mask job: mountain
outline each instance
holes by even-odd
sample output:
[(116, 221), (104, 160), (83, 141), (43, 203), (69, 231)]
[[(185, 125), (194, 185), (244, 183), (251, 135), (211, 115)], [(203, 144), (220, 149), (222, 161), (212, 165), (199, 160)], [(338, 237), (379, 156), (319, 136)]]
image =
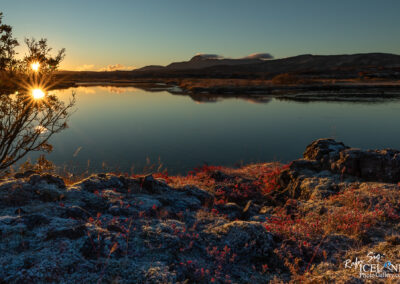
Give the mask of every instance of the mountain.
[(169, 74), (172, 75), (204, 75), (229, 76), (233, 74), (245, 74), (264, 73), (273, 74), (297, 72), (319, 72), (356, 71), (358, 72), (373, 69), (380, 70), (400, 68), (400, 55), (381, 53), (366, 53), (364, 54), (340, 55), (314, 55), (308, 54), (279, 59), (273, 59), (267, 60), (256, 58), (229, 59), (211, 58), (200, 55), (195, 56), (188, 61), (172, 63), (164, 67), (160, 66), (148, 66), (134, 71), (135, 73), (139, 72), (150, 73), (155, 76)]
[(241, 59), (217, 59), (204, 57), (201, 55), (197, 55), (192, 58), (188, 61), (182, 62), (172, 63), (167, 66), (166, 65), (166, 69), (173, 70), (187, 70), (200, 69), (215, 66), (234, 66), (250, 64), (258, 64), (264, 61), (260, 59), (249, 59), (245, 58)]
[(264, 61), (259, 64), (242, 66), (235, 68), (238, 71), (261, 72), (272, 72), (276, 73), (310, 71), (322, 71), (344, 69), (353, 69), (369, 67), (370, 68), (374, 67), (387, 68), (400, 68), (400, 55), (381, 53), (367, 53), (365, 54), (339, 55), (313, 55), (309, 54), (273, 60)]
[(261, 63), (265, 61), (264, 59), (256, 58), (244, 58), (236, 59), (218, 58), (215, 56), (211, 56), (197, 55), (193, 57), (188, 61), (178, 62), (172, 63), (164, 67), (164, 66), (153, 65), (144, 67), (134, 71), (161, 71), (161, 70), (165, 71), (186, 70), (193, 70), (206, 68), (216, 66), (234, 66), (252, 64), (256, 64)]
[(268, 80), (274, 78), (277, 74), (290, 73), (298, 77), (316, 79), (346, 79), (363, 77), (396, 80), (400, 79), (400, 55), (384, 53), (366, 53), (362, 54), (340, 55), (314, 55), (308, 54), (278, 59), (271, 59), (248, 56), (240, 59), (227, 59), (212, 55), (196, 55), (188, 61), (175, 62), (165, 66), (153, 65), (130, 71), (95, 72), (91, 71), (66, 71), (58, 72), (59, 77), (70, 82), (89, 82), (93, 81), (104, 82), (113, 82), (147, 80), (154, 80), (159, 81), (163, 78), (170, 80), (188, 78), (242, 79), (257, 79)]
[(152, 71), (164, 69), (166, 67), (159, 65), (148, 65), (150, 66), (146, 66), (135, 70), (136, 71)]

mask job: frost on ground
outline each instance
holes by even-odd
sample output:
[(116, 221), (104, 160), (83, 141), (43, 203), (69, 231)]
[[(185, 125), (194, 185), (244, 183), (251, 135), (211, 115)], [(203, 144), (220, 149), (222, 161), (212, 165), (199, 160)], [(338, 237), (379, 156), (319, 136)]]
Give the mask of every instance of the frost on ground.
[(0, 283), (38, 283), (42, 282), (91, 283), (255, 283), (299, 281), (338, 281), (359, 283), (363, 281), (356, 269), (345, 266), (346, 259), (360, 259), (372, 251), (395, 263), (400, 261), (399, 212), (400, 152), (394, 150), (364, 151), (350, 148), (331, 139), (319, 139), (307, 147), (304, 157), (287, 165), (272, 163), (251, 165), (236, 169), (205, 166), (185, 176), (168, 176), (160, 173), (146, 176), (119, 176), (112, 174), (97, 174), (67, 186), (62, 178), (45, 173), (25, 172), (3, 180), (0, 185)]

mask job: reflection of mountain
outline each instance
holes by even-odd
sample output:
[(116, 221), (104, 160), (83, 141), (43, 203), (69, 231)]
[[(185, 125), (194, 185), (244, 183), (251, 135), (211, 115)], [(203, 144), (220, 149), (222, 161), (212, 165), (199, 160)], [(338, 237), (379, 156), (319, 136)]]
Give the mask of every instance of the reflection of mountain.
[(359, 93), (351, 95), (351, 94), (344, 95), (326, 94), (317, 93), (309, 92), (310, 93), (288, 94), (284, 94), (276, 96), (275, 95), (275, 99), (283, 101), (292, 101), (300, 103), (325, 102), (323, 103), (341, 103), (364, 104), (372, 104), (387, 103), (392, 101), (396, 101), (400, 100), (399, 95), (395, 96), (386, 96), (368, 95), (364, 95)]
[(290, 90), (276, 90), (273, 92), (268, 92), (253, 94), (247, 94), (237, 93), (233, 94), (223, 93), (218, 94), (212, 93), (188, 93), (184, 92), (177, 86), (171, 87), (170, 85), (157, 83), (133, 83), (129, 84), (124, 84), (120, 85), (116, 84), (108, 85), (103, 84), (99, 86), (88, 84), (89, 88), (82, 86), (73, 89), (79, 92), (92, 94), (96, 91), (89, 87), (95, 87), (112, 93), (121, 94), (127, 92), (133, 92), (139, 90), (143, 90), (147, 92), (167, 92), (173, 95), (188, 96), (193, 100), (200, 103), (213, 103), (229, 99), (238, 99), (253, 103), (268, 103), (274, 98), (280, 100), (303, 102), (315, 102), (322, 101), (326, 102), (373, 103), (377, 103), (400, 99), (400, 91), (397, 89), (370, 88), (366, 90), (356, 88), (352, 88), (343, 90), (327, 91), (316, 91), (310, 90), (306, 91)]
[[(188, 95), (191, 99), (197, 102), (206, 103), (213, 103), (229, 99), (238, 99), (246, 101), (252, 103), (268, 103), (273, 99), (269, 96), (251, 95), (230, 95), (210, 94), (192, 94)], [(174, 95), (178, 95), (180, 94), (172, 93)]]
[(138, 89), (134, 87), (127, 87), (109, 86), (101, 86), (98, 88), (102, 88), (100, 89), (105, 90), (111, 93), (118, 94), (120, 94), (128, 92), (133, 92), (138, 91)]

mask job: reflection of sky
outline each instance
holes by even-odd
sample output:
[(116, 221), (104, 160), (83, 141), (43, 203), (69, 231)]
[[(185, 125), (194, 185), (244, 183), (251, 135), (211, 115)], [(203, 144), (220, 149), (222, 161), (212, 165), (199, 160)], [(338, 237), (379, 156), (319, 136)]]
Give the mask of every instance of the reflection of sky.
[[(137, 89), (117, 95), (102, 87), (90, 87), (85, 90), (77, 89), (77, 108), (70, 121), (70, 128), (53, 137), (54, 152), (47, 158), (59, 164), (70, 162), (85, 165), (89, 158), (92, 166), (100, 166), (104, 160), (108, 165), (117, 166), (128, 171), (132, 165), (142, 168), (148, 156), (153, 163), (160, 159), (171, 172), (188, 170), (205, 162), (210, 164), (233, 165), (241, 161), (249, 162), (279, 160), (287, 161), (300, 157), (306, 146), (314, 139), (325, 137), (334, 137), (351, 146), (366, 148), (400, 148), (400, 135), (397, 130), (400, 116), (400, 102), (392, 102), (377, 104), (362, 104), (322, 102), (312, 103), (302, 103), (274, 100), (265, 104), (256, 104), (237, 99), (229, 99), (214, 103), (198, 104), (189, 97), (172, 95), (166, 92), (148, 93)], [(71, 90), (64, 90), (58, 94), (64, 100), (71, 94)], [(80, 146), (79, 153), (72, 157)]]

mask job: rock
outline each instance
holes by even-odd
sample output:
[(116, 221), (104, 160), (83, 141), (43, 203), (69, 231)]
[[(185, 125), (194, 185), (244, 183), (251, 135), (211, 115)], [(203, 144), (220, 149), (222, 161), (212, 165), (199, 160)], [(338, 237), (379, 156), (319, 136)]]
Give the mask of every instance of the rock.
[(39, 186), (36, 185), (37, 189), (36, 188), (36, 193), (39, 195), (39, 199), (45, 202), (50, 202), (63, 200), (64, 196), (63, 192), (60, 190), (56, 184), (50, 184), (44, 183)]
[(27, 170), (29, 171), (26, 171), (22, 173), (16, 173), (14, 176), (16, 179), (25, 178), (29, 177), (34, 174), (38, 174), (37, 172), (32, 170)]
[(65, 238), (72, 239), (72, 240), (80, 238), (85, 235), (86, 229), (87, 228), (83, 225), (80, 225), (69, 228), (64, 228), (52, 230), (47, 232), (46, 239), (47, 240), (59, 238)]
[(118, 188), (118, 189), (122, 188), (126, 186), (126, 180), (118, 177), (114, 175), (104, 174), (96, 174), (98, 175), (93, 175), (73, 185), (76, 187), (80, 187), (84, 190), (91, 192), (94, 192), (103, 189), (107, 189), (105, 188), (111, 189)]
[(113, 224), (109, 224), (108, 226), (107, 224), (107, 229), (110, 231), (119, 232), (123, 233), (124, 231), (121, 227)]
[(74, 206), (66, 207), (63, 216), (67, 218), (71, 218), (85, 220), (90, 216), (90, 213), (84, 209), (79, 206), (78, 206), (72, 205)]
[(338, 153), (343, 150), (349, 148), (341, 142), (337, 142), (333, 139), (318, 139), (307, 146), (305, 151), (303, 155), (304, 159), (309, 160), (313, 160), (320, 161), (324, 163), (330, 159), (335, 159)]
[(346, 149), (340, 153), (339, 159), (332, 163), (332, 170), (336, 172), (358, 177), (364, 180), (371, 181), (398, 182), (400, 181), (400, 152), (398, 151), (389, 149), (385, 150), (371, 150), (365, 151), (358, 149)]
[(318, 161), (314, 160), (300, 159), (293, 161), (290, 164), (289, 169), (293, 172), (299, 174), (311, 175), (316, 173), (317, 172), (321, 171), (321, 165)]
[(27, 204), (31, 202), (37, 198), (37, 197), (31, 186), (28, 184), (24, 184), (18, 181), (6, 181), (0, 185), (0, 203), (4, 206), (22, 206)]
[(232, 202), (224, 204), (219, 204), (214, 207), (222, 214), (225, 215), (231, 220), (233, 220), (241, 218), (243, 213), (243, 209), (238, 205), (235, 203)]
[(89, 236), (84, 238), (84, 242), (81, 248), (80, 247), (80, 252), (84, 258), (89, 259), (98, 259), (101, 257), (105, 257), (106, 253), (105, 252), (105, 244), (103, 238), (93, 238)]
[(270, 214), (274, 211), (274, 207), (272, 206), (265, 206), (261, 207), (261, 208), (259, 212), (259, 214)]
[(162, 203), (157, 199), (150, 196), (137, 196), (135, 199), (134, 206), (138, 211), (147, 212), (151, 211), (151, 210), (160, 208), (162, 205)]
[(162, 200), (164, 201), (168, 200), (169, 207), (169, 211), (173, 213), (183, 212), (189, 210), (196, 210), (200, 208), (201, 208), (201, 203), (198, 199), (194, 197), (190, 197), (183, 195), (178, 195), (174, 196), (168, 196), (168, 198), (163, 198)]
[(49, 218), (42, 214), (30, 214), (32, 215), (27, 215), (23, 216), (23, 220), (28, 229), (31, 230), (36, 227), (39, 226), (41, 226), (49, 224), (50, 222)]
[(253, 216), (252, 216), (248, 219), (249, 221), (264, 222), (266, 221), (266, 219), (271, 217), (271, 214), (258, 214)]
[(212, 204), (214, 200), (214, 195), (213, 195), (205, 190), (201, 189), (197, 187), (188, 185), (189, 186), (185, 186), (181, 189), (178, 190), (182, 190), (188, 195), (193, 196), (200, 200), (201, 204), (204, 205), (208, 205), (206, 204), (212, 205)]
[[(391, 149), (379, 150), (365, 150), (350, 148), (341, 142), (337, 142), (332, 139), (319, 139), (308, 145), (304, 154), (304, 160), (313, 161), (320, 163), (320, 169), (316, 168), (315, 165), (305, 165), (304, 162), (299, 166), (300, 161), (294, 161), (297, 165), (297, 173), (299, 168), (304, 169), (306, 167), (313, 170), (321, 171), (327, 169), (335, 173), (357, 177), (363, 180), (369, 181), (400, 182), (400, 151)], [(296, 170), (295, 166), (290, 169)]]
[(110, 207), (110, 203), (106, 200), (99, 196), (92, 194), (93, 195), (83, 197), (82, 200), (84, 204), (82, 207), (90, 212), (102, 212), (106, 210)]
[(138, 178), (135, 182), (139, 185), (142, 190), (142, 192), (146, 192), (150, 194), (161, 194), (165, 193), (169, 191), (169, 187), (164, 183), (157, 180), (151, 175), (149, 175), (142, 177)]
[(310, 178), (304, 178), (301, 182), (299, 189), (299, 197), (303, 199), (313, 199), (313, 200), (326, 198), (338, 192), (339, 189), (334, 179), (330, 178), (308, 177)]
[(152, 283), (177, 283), (175, 275), (168, 273), (168, 266), (160, 262), (155, 262), (145, 273), (145, 279), (147, 279), (147, 281), (145, 282)]
[(109, 213), (114, 216), (127, 216), (131, 215), (135, 213), (137, 213), (137, 211), (135, 212), (133, 212), (131, 208), (124, 208), (118, 205), (112, 205), (108, 210)]
[(257, 214), (260, 210), (260, 206), (253, 201), (251, 200), (249, 200), (243, 210), (242, 214), (242, 218), (246, 220)]
[(38, 175), (40, 174), (34, 174), (30, 176), (29, 183), (35, 188), (39, 188), (45, 184), (50, 185), (54, 185), (58, 188), (64, 189), (65, 188), (65, 184), (63, 179), (57, 176), (54, 176), (50, 174)]

